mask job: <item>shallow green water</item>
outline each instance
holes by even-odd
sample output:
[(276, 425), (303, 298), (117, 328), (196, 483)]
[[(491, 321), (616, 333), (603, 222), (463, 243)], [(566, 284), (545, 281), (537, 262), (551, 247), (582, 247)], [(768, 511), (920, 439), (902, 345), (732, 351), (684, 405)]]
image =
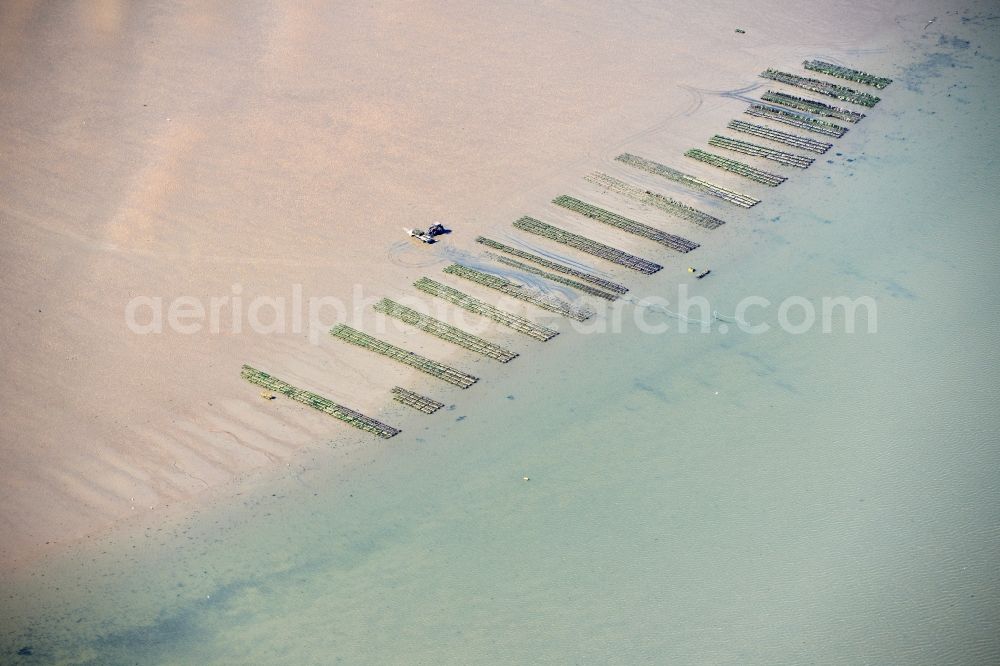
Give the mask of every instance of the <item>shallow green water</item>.
[[(805, 174), (797, 174), (738, 226), (698, 253), (714, 274), (691, 288), (726, 313), (749, 293), (777, 302), (788, 296), (873, 296), (878, 304), (878, 333), (702, 333), (647, 335), (628, 322), (620, 335), (564, 335), (540, 352), (493, 372), (458, 409), (415, 421), (368, 463), (335, 473), (321, 454), (316, 465), (174, 526), (115, 537), (89, 555), (54, 563), (35, 587), (9, 590), (4, 603), (3, 662), (182, 663), (988, 663), (1000, 658), (997, 559), (1000, 552), (997, 360), (1000, 355), (995, 164), (1000, 147), (994, 97), (1000, 80), (995, 37), (976, 51), (960, 42), (916, 43), (911, 64), (868, 118)], [(649, 294), (673, 295), (676, 269), (647, 281)], [(678, 323), (650, 312), (648, 322)]]

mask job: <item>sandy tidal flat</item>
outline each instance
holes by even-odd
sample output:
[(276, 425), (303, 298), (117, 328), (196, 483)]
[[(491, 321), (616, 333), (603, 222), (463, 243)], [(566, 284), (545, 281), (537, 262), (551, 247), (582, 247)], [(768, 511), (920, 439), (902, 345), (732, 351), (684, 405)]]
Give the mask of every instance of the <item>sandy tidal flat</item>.
[[(578, 182), (584, 171), (611, 159), (626, 142), (650, 135), (664, 157), (715, 132), (727, 113), (717, 92), (746, 87), (765, 66), (794, 66), (806, 55), (856, 56), (874, 70), (891, 71), (894, 57), (884, 46), (940, 10), (899, 3), (878, 7), (836, 1), (804, 9), (797, 3), (699, 5), (678, 10), (650, 1), (607, 6), (382, 3), (374, 8), (321, 3), (212, 5), (103, 2), (45, 3), (15, 0), (0, 7), (0, 260), (6, 325), (0, 352), (7, 393), (0, 431), (0, 524), (3, 567), (95, 532), (139, 512), (156, 511), (337, 438), (371, 445), (337, 422), (286, 402), (264, 403), (238, 373), (245, 361), (363, 411), (394, 417), (385, 393), (392, 384), (414, 384), (414, 374), (321, 336), (315, 345), (302, 329), (264, 335), (223, 325), (219, 333), (136, 335), (125, 326), (125, 307), (132, 297), (190, 298), (287, 296), (297, 284), (305, 295), (350, 300), (357, 284), (373, 297), (406, 293), (415, 277), (437, 271), (447, 258), (414, 248), (400, 230), (441, 219), (456, 230), (449, 243), (469, 249), (474, 235), (501, 227)], [(490, 334), (523, 352), (531, 346), (495, 327)], [(418, 336), (411, 346), (438, 355), (453, 354)]]

